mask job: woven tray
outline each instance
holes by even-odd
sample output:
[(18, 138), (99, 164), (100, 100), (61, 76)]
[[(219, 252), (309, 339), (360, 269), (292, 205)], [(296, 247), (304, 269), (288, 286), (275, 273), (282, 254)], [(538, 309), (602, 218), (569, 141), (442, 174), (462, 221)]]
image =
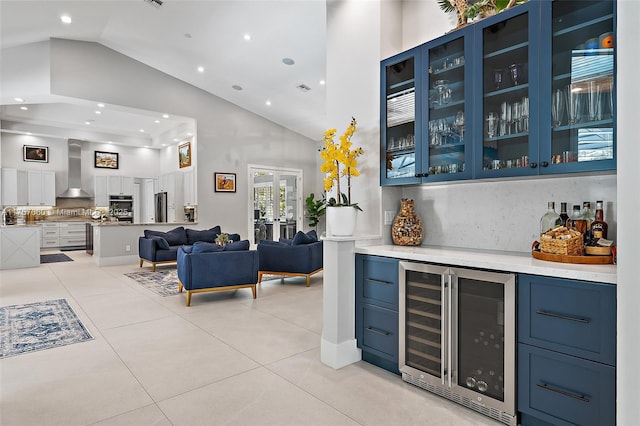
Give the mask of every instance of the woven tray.
[(539, 251), (539, 242), (535, 241), (532, 246), (532, 257), (539, 260), (564, 263), (583, 264), (614, 264), (614, 255), (569, 255), (546, 253)]

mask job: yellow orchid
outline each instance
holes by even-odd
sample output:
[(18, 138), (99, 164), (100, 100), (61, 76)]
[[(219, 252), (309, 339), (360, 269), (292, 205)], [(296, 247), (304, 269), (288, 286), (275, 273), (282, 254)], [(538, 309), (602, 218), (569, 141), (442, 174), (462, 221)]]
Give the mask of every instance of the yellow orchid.
[[(325, 174), (324, 183), (324, 188), (328, 193), (336, 184), (338, 201), (333, 204), (339, 206), (344, 205), (359, 208), (356, 204), (351, 204), (351, 177), (361, 175), (357, 168), (357, 157), (364, 154), (364, 150), (360, 147), (351, 150), (352, 144), (351, 139), (356, 130), (357, 121), (353, 117), (349, 125), (343, 134), (339, 136), (339, 143), (334, 142), (334, 138), (337, 132), (336, 128), (325, 131), (323, 139), (324, 145), (320, 155), (324, 162), (320, 167), (320, 171)], [(347, 176), (347, 195), (342, 193), (340, 187), (340, 176)], [(340, 165), (344, 167), (340, 170)]]

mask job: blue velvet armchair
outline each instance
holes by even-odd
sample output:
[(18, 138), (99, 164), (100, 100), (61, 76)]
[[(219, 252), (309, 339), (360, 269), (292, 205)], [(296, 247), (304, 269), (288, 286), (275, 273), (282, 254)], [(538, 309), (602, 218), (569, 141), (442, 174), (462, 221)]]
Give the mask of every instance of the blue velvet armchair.
[(323, 245), (322, 241), (318, 241), (314, 231), (307, 234), (299, 231), (292, 240), (282, 239), (278, 242), (265, 240), (261, 241), (256, 248), (259, 255), (259, 262), (258, 283), (261, 283), (263, 275), (302, 276), (306, 277), (306, 286), (310, 287), (310, 277), (315, 274), (321, 271), (323, 267)]
[[(199, 246), (205, 247), (207, 243), (191, 246), (182, 246), (177, 249), (177, 272), (179, 280), (179, 292), (186, 289), (186, 306), (190, 306), (192, 293), (197, 293), (230, 290), (245, 288), (251, 288), (253, 297), (255, 299), (259, 264), (257, 251), (248, 249), (250, 243), (246, 240), (228, 245), (232, 250), (223, 250), (212, 248), (216, 251), (198, 251)], [(242, 245), (239, 249), (232, 246), (238, 247)]]

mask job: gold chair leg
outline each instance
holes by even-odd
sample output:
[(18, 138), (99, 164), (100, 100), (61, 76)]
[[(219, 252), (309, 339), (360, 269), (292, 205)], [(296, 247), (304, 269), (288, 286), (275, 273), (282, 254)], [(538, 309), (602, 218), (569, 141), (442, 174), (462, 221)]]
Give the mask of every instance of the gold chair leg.
[(139, 262), (139, 267), (142, 267), (143, 263), (143, 259), (140, 259)]
[(309, 287), (310, 287), (310, 276), (308, 273), (306, 276), (306, 286)]
[(155, 272), (156, 270), (156, 266), (155, 262), (153, 263), (152, 264), (152, 272)]
[(183, 289), (183, 283), (182, 285), (181, 281), (179, 281), (178, 286), (179, 288), (178, 289), (179, 293), (181, 293)]
[(191, 291), (189, 290), (187, 290), (186, 295), (186, 306), (188, 307), (190, 306), (191, 298)]
[(256, 285), (252, 285), (251, 287), (252, 291), (253, 299), (256, 299)]

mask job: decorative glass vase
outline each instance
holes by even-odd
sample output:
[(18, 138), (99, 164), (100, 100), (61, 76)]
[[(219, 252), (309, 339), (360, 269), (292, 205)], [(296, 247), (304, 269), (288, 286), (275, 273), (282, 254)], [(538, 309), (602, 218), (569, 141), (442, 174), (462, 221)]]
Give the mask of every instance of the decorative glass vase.
[(327, 226), (327, 234), (331, 236), (349, 236), (353, 235), (355, 229), (357, 216), (357, 209), (351, 206), (330, 206), (326, 208)]
[(424, 228), (422, 220), (419, 215), (415, 212), (414, 205), (414, 200), (410, 199), (402, 199), (400, 211), (395, 218), (392, 225), (392, 239), (394, 244), (407, 246), (412, 245), (420, 245), (424, 238)]

